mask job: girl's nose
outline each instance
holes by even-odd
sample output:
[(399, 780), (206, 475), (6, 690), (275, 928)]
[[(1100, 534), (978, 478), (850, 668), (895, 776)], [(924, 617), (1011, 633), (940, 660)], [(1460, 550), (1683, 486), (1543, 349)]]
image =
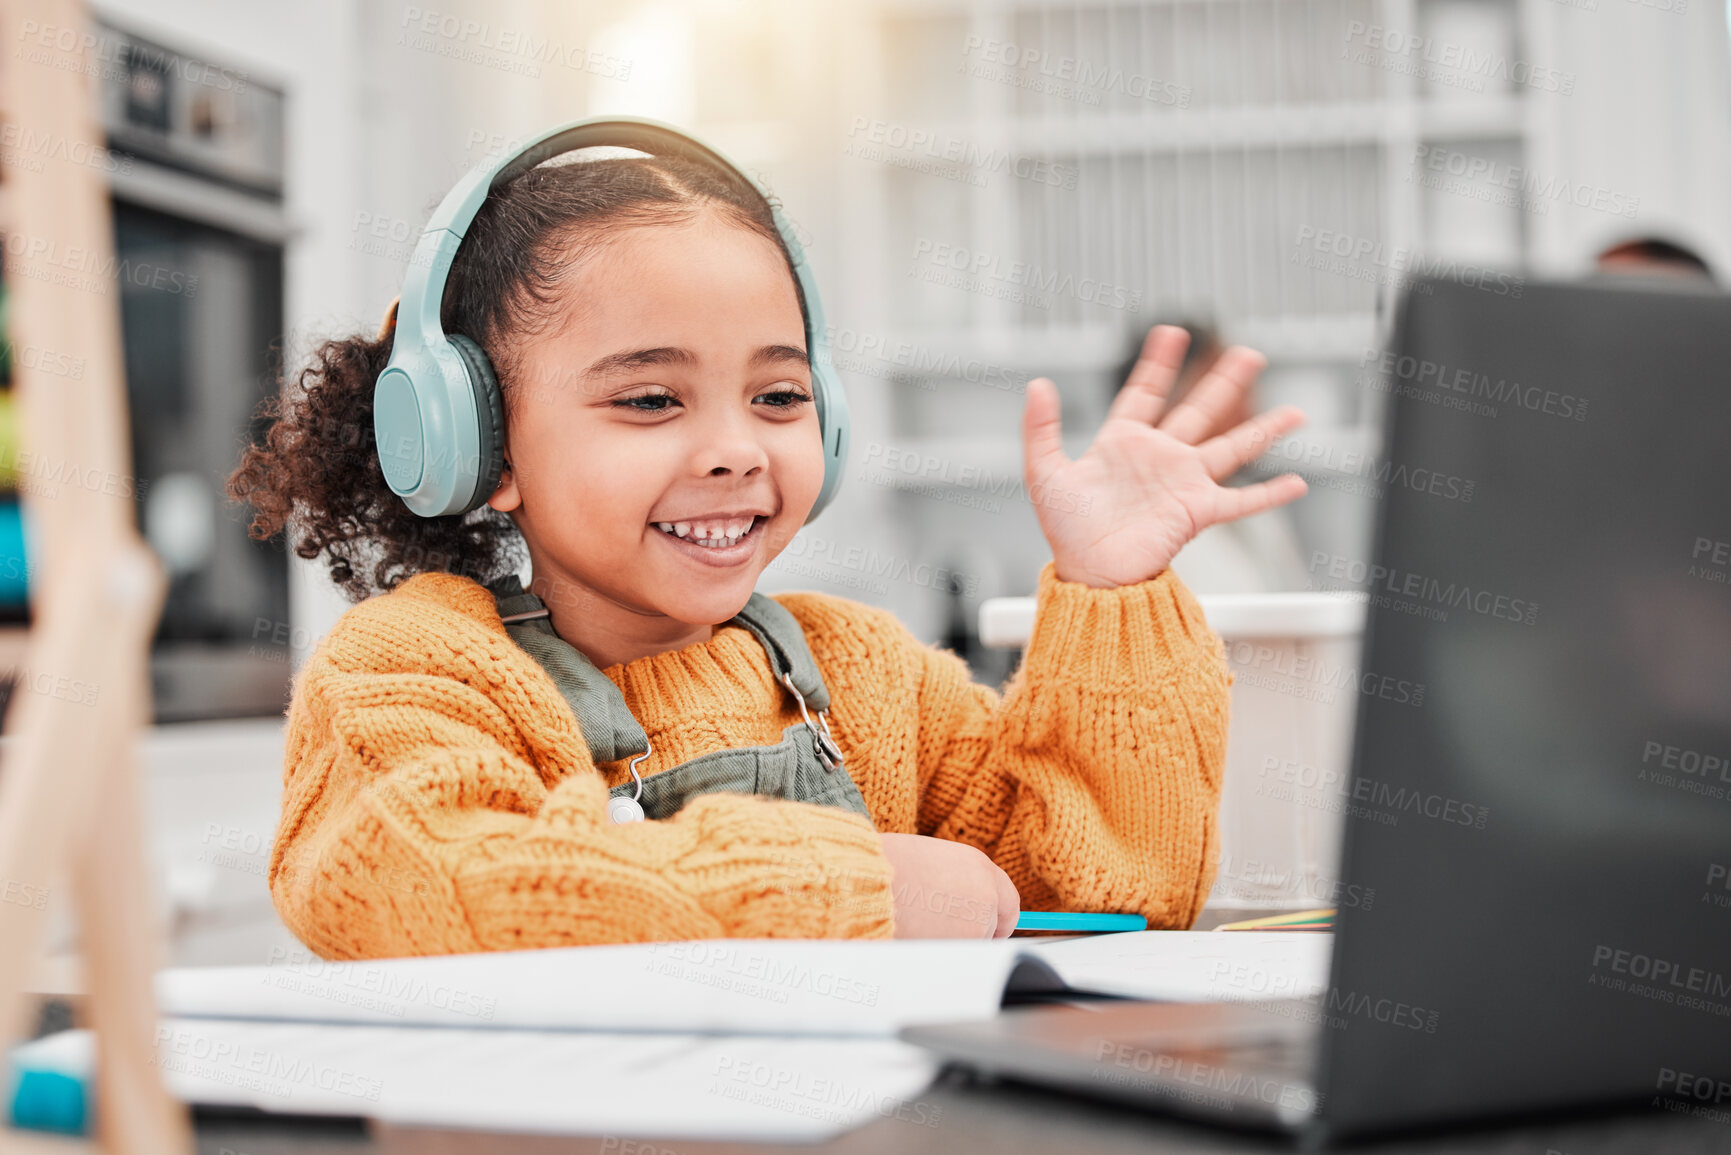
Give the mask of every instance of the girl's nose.
[(693, 453), (693, 470), (703, 476), (748, 476), (767, 467), (769, 458), (748, 415), (729, 416), (697, 425), (698, 442)]

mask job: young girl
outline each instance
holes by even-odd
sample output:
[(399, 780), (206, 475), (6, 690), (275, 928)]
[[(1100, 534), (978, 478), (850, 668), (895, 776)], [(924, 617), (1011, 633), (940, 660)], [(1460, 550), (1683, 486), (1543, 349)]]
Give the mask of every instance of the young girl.
[[(1035, 634), (1003, 698), (972, 682), (961, 660), (918, 643), (889, 613), (823, 594), (753, 595), (758, 577), (806, 521), (825, 476), (801, 294), (768, 205), (749, 181), (688, 159), (656, 157), (541, 164), (493, 188), (456, 253), (442, 299), (443, 331), (472, 338), (495, 366), (504, 401), (504, 469), (485, 506), (466, 516), (418, 517), (387, 486), (373, 438), (373, 388), (392, 351), (394, 310), (378, 337), (326, 342), (229, 483), (254, 508), (257, 539), (292, 527), (299, 557), (328, 556), (332, 577), (355, 602), (297, 673), (288, 718), (283, 812), (268, 874), (284, 922), (323, 957), (353, 958), (724, 936), (1006, 936), (1021, 908), (1142, 913), (1154, 927), (1190, 926), (1212, 883), (1230, 679), (1221, 644), (1167, 564), (1201, 528), (1294, 500), (1305, 488), (1295, 475), (1239, 489), (1217, 484), (1303, 420), (1287, 407), (1208, 436), (1254, 382), (1261, 357), (1237, 348), (1170, 413), (1162, 405), (1184, 351), (1184, 331), (1157, 327), (1089, 452), (1072, 462), (1061, 449), (1056, 386), (1030, 382), (1023, 431), (1027, 487), (1055, 559), (1040, 576)], [(613, 821), (635, 798), (647, 820)], [(532, 573), (528, 591), (517, 578), (525, 549)]]

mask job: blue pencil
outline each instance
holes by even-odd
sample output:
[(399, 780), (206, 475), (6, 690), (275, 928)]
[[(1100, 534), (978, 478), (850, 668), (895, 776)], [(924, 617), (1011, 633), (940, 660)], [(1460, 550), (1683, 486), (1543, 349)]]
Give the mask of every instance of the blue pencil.
[(1112, 932), (1141, 931), (1146, 929), (1146, 920), (1143, 916), (1130, 914), (1100, 914), (1094, 913), (1021, 911), (1015, 928), (1021, 930), (1059, 930), (1079, 932)]

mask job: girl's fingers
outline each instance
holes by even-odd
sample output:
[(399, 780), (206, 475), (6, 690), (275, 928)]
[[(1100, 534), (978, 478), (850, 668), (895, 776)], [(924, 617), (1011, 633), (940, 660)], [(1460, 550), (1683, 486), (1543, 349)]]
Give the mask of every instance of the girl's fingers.
[(1187, 444), (1196, 444), (1215, 427), (1223, 416), (1231, 411), (1249, 391), (1266, 363), (1266, 358), (1254, 350), (1236, 345), (1222, 354), (1212, 369), (1160, 423), (1159, 429)]
[(1229, 431), (1208, 440), (1198, 447), (1200, 458), (1209, 476), (1216, 481), (1222, 480), (1269, 449), (1280, 437), (1304, 424), (1307, 416), (1295, 406), (1286, 405), (1257, 416)]
[(1023, 425), (1025, 474), (1029, 483), (1035, 483), (1069, 461), (1062, 448), (1060, 408), (1057, 386), (1050, 379), (1038, 378), (1028, 382)]
[(1109, 410), (1108, 419), (1123, 418), (1151, 425), (1159, 415), (1181, 367), (1189, 341), (1189, 334), (1180, 326), (1157, 325), (1146, 336), (1139, 357)]
[(1216, 516), (1210, 524), (1216, 524), (1250, 516), (1295, 500), (1308, 492), (1308, 485), (1297, 473), (1282, 474), (1268, 481), (1244, 487), (1222, 487), (1217, 490)]
[(1000, 867), (996, 876), (997, 900), (997, 918), (992, 937), (999, 938), (1008, 938), (1014, 930), (1019, 919), (1020, 907), (1020, 896), (1014, 884)]

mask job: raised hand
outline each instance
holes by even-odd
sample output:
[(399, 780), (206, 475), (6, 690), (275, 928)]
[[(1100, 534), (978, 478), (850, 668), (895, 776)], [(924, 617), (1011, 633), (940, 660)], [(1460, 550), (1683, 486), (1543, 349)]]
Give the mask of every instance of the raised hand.
[(1140, 356), (1088, 451), (1076, 461), (1067, 457), (1061, 443), (1059, 396), (1054, 382), (1041, 377), (1028, 384), (1023, 430), (1026, 486), (1054, 556), (1057, 578), (1104, 589), (1157, 577), (1186, 543), (1208, 526), (1278, 507), (1307, 493), (1307, 483), (1291, 472), (1248, 487), (1229, 487), (1218, 484), (1306, 420), (1296, 406), (1281, 406), (1212, 437), (1209, 433), (1248, 392), (1267, 360), (1251, 349), (1233, 346), (1179, 403), (1161, 416), (1189, 340), (1183, 328), (1157, 325), (1146, 338)]

